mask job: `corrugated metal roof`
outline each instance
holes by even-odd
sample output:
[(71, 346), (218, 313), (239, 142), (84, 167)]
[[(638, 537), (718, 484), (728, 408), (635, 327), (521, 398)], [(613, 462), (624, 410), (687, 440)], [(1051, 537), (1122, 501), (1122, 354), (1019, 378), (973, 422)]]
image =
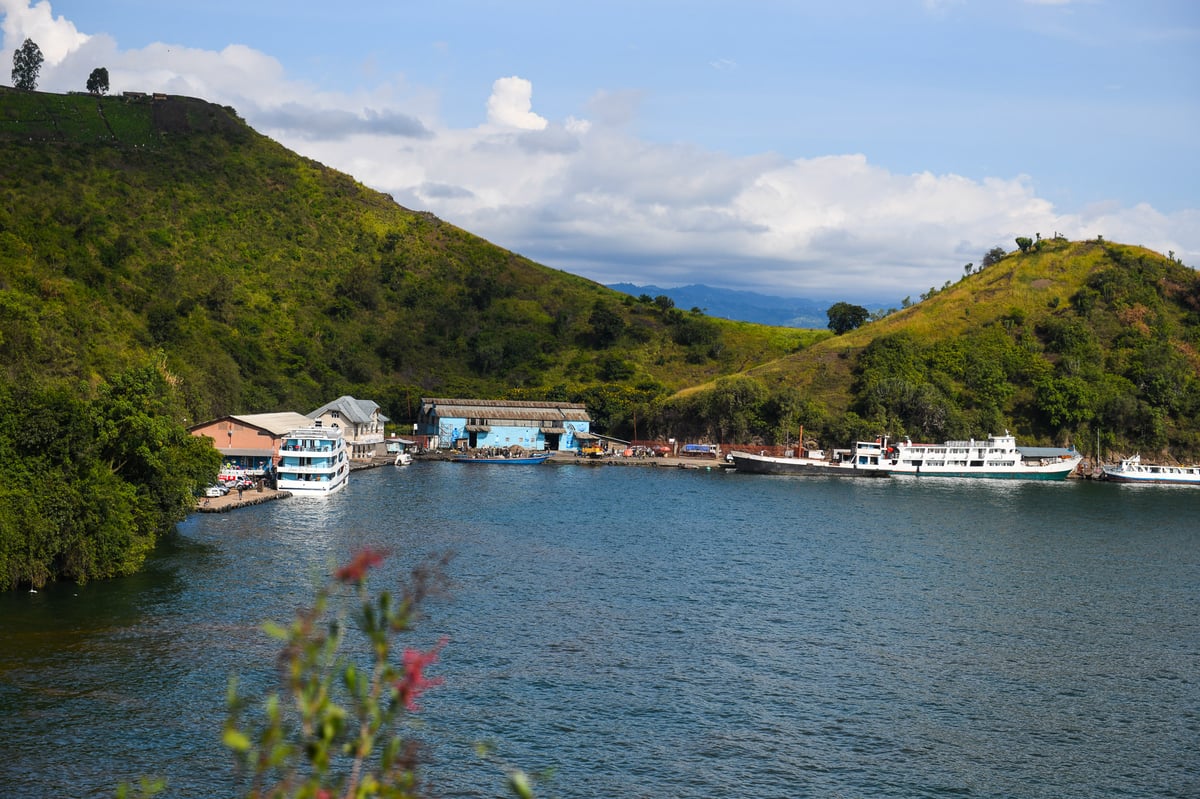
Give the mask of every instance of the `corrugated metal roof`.
[[(337, 399), (324, 405), (308, 414), (309, 419), (315, 419), (329, 410), (336, 410), (345, 418), (356, 424), (362, 424), (371, 421), (372, 415), (378, 411), (380, 407), (377, 403), (371, 400), (360, 400), (348, 395), (343, 395)], [(387, 421), (386, 416), (380, 415), (381, 421)]]
[(305, 427), (311, 425), (312, 421), (308, 416), (294, 412), (242, 415), (230, 416), (229, 418), (246, 425), (261, 428), (275, 435), (281, 436), (298, 427)]
[(437, 416), (450, 417), (492, 419), (509, 419), (527, 421), (556, 420), (590, 422), (585, 404), (549, 401), (545, 402), (423, 398), (421, 411), (422, 415), (431, 415), (436, 410)]

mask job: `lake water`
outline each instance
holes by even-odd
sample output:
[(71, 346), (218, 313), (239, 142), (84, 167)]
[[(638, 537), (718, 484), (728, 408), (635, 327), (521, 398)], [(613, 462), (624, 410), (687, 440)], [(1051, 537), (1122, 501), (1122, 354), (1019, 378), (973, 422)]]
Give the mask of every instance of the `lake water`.
[(110, 796), (116, 783), (150, 773), (167, 777), (170, 797), (229, 796), (231, 762), (219, 743), (227, 678), (236, 672), (250, 689), (269, 684), (275, 650), (258, 625), (288, 619), (323, 573), (365, 544), (392, 548), (376, 586), (428, 555), (452, 551), (453, 596), (432, 604), (409, 644), (427, 649), (444, 634), (451, 638), (434, 670), (446, 683), (421, 698), (433, 763), (424, 772), (435, 795), (490, 798), (503, 794), (501, 769), (475, 757), (473, 742), (491, 741), (501, 759), (529, 770), (556, 769), (542, 797), (1197, 797), (1200, 782), (1200, 491), (1085, 483), (779, 478), (693, 470), (580, 466), (490, 467), (419, 463), (357, 472), (347, 490), (322, 502), (292, 499), (218, 515), (194, 515), (163, 545), (143, 574), (124, 580), (0, 595), (0, 796), (36, 798)]

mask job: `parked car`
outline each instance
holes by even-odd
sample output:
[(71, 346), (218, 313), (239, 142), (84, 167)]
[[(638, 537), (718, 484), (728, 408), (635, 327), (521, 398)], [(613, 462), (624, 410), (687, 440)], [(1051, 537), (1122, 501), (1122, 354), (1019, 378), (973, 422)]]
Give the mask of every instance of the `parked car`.
[(228, 493), (228, 488), (219, 484), (215, 484), (205, 487), (205, 496), (211, 498), (223, 496)]

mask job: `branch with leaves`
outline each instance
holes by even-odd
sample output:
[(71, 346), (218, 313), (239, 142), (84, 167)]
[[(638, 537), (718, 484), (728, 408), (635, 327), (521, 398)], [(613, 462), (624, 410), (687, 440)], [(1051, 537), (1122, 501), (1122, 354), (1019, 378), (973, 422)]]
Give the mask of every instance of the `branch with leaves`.
[[(280, 687), (265, 697), (260, 720), (248, 720), (252, 705), (231, 682), (223, 742), (235, 755), (248, 799), (364, 799), (368, 797), (411, 799), (422, 796), (418, 775), (420, 749), (408, 733), (408, 723), (420, 710), (420, 695), (442, 683), (442, 677), (428, 675), (448, 640), (444, 638), (430, 648), (397, 647), (397, 636), (411, 631), (426, 598), (445, 589), (445, 558), (414, 567), (397, 596), (386, 590), (373, 598), (367, 589), (367, 574), (387, 557), (385, 550), (363, 549), (333, 574), (333, 579), (318, 591), (313, 606), (299, 611), (289, 626), (267, 625), (266, 632), (281, 642)], [(369, 666), (361, 666), (341, 652), (352, 622), (367, 642), (371, 655)], [(533, 797), (528, 776), (511, 769), (507, 781), (515, 796)]]

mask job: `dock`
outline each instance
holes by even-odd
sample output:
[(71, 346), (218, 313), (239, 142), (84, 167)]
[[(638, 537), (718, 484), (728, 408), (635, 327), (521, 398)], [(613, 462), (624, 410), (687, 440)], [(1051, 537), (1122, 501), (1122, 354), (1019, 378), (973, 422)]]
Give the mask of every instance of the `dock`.
[(222, 513), (241, 508), (248, 507), (290, 497), (291, 493), (287, 491), (280, 491), (264, 487), (261, 491), (256, 489), (246, 489), (241, 494), (235, 489), (220, 497), (202, 497), (197, 500), (196, 511), (202, 513)]

